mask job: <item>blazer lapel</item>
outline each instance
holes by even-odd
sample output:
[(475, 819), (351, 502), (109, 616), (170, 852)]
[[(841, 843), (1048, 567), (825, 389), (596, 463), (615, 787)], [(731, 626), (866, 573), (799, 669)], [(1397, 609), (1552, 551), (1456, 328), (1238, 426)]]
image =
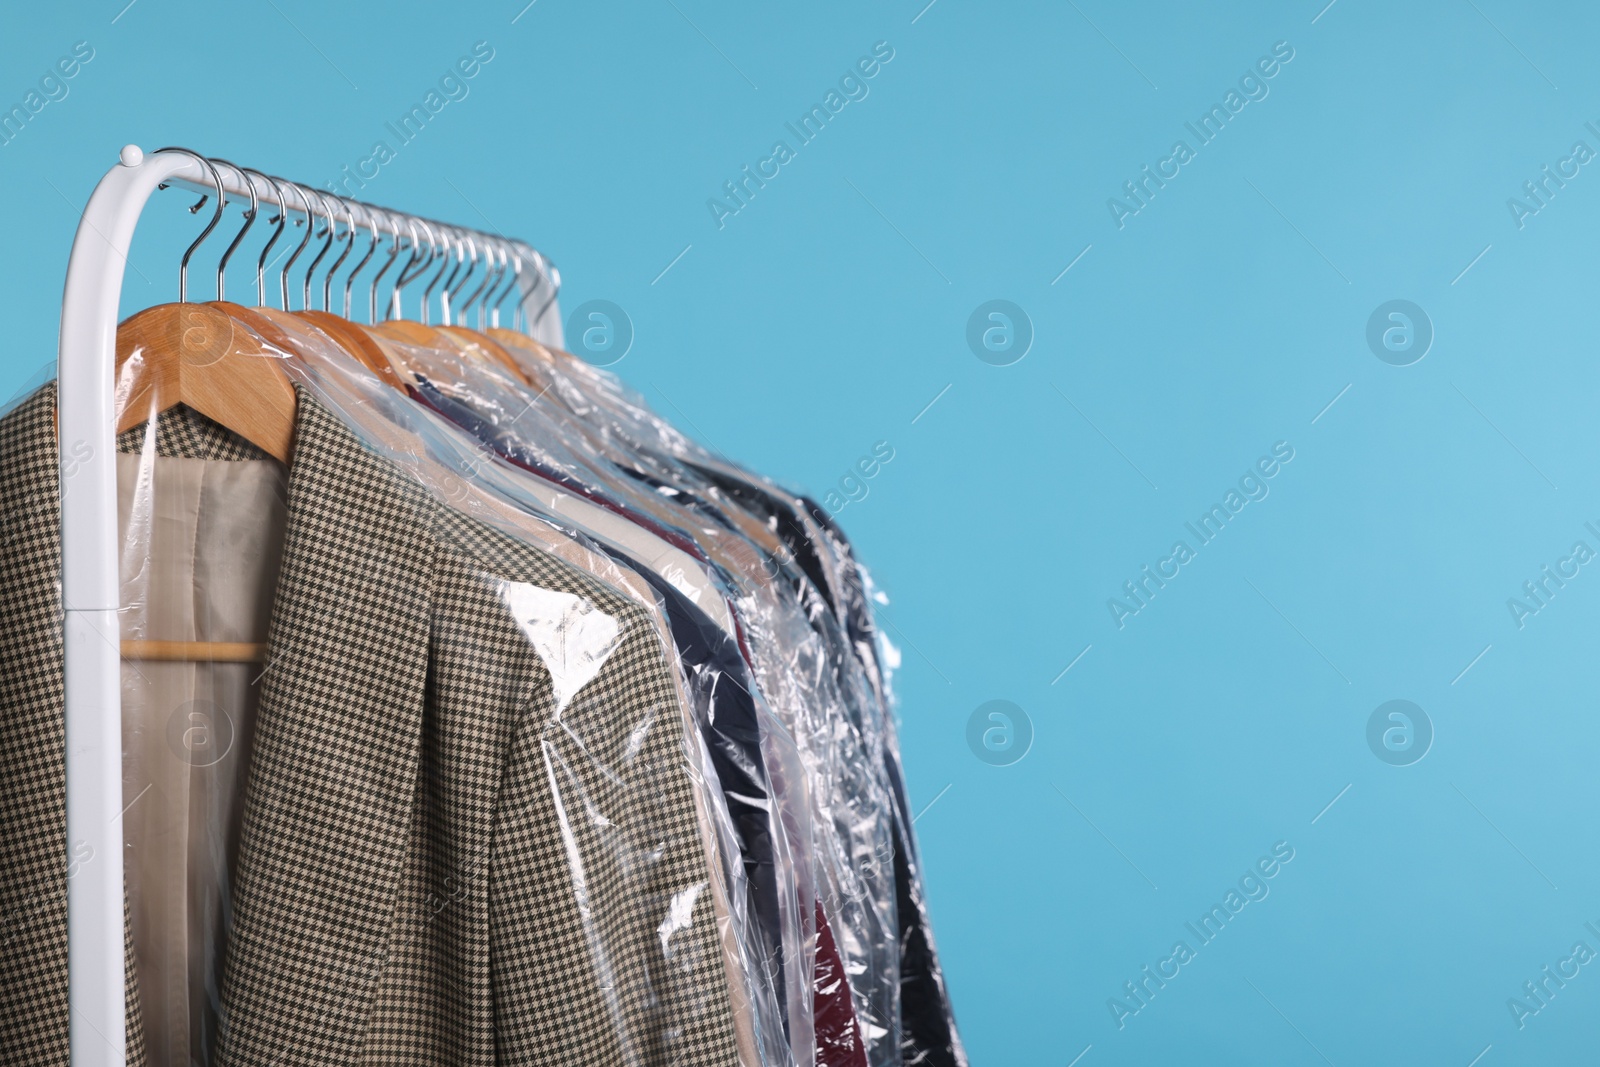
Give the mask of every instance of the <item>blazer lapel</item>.
[(419, 489), (370, 452), (302, 388), (289, 479), (285, 552), (272, 615), (260, 708), (249, 766), (222, 1000), (224, 1027), (219, 1061), (224, 1064), (354, 1064), (386, 959), (412, 818), (425, 697), (434, 548), (421, 519)]

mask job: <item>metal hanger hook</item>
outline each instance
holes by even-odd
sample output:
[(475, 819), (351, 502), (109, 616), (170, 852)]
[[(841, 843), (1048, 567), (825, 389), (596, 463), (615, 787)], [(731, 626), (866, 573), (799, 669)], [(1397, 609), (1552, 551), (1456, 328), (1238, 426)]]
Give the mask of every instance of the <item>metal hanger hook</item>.
[[(437, 288), (445, 274), (446, 268), (450, 267), (450, 258), (449, 230), (445, 230), (445, 239), (440, 245), (443, 261), (439, 270), (425, 289), (423, 295), (420, 321), (425, 325), (430, 324), (430, 305), (433, 291)], [(432, 227), (428, 226), (431, 235)]]
[(257, 260), (256, 275), (257, 305), (265, 308), (267, 304), (265, 293), (264, 277), (268, 256), (286, 228), (289, 219), (284, 197), (283, 185), (277, 180), (259, 171), (243, 167), (244, 173), (260, 177), (276, 195), (278, 210), (278, 217), (268, 221), (276, 227), (272, 235), (266, 243)]
[(334, 201), (343, 206), (345, 213), (345, 222), (347, 229), (344, 249), (331, 266), (324, 278), (323, 289), (323, 310), (331, 312), (331, 289), (333, 277), (353, 249), (356, 231), (352, 206), (352, 202), (336, 196)]
[(509, 266), (509, 256), (503, 242), (496, 242), (491, 249), (491, 269), (487, 272), (483, 285), (468, 300), (469, 306), (476, 305), (477, 328), (481, 333), (487, 325), (490, 297), (498, 287)]
[[(396, 282), (390, 317), (396, 319), (404, 317), (403, 300), (403, 288), (419, 278), (426, 271), (438, 254), (437, 238), (431, 226), (425, 220), (413, 218), (408, 220), (413, 246), (413, 253)], [(426, 233), (427, 251), (425, 255), (421, 252), (421, 241), (416, 233), (419, 227)]]
[(396, 262), (403, 247), (402, 239), (399, 230), (399, 220), (393, 216), (389, 216), (391, 226), (390, 231), (391, 247), (389, 257), (373, 277), (369, 292), (369, 322), (375, 325), (378, 321), (377, 312), (377, 296), (380, 283), (383, 277)]
[(453, 287), (447, 285), (443, 298), (446, 313), (445, 324), (450, 326), (453, 314), (454, 324), (461, 325), (465, 305), (459, 300), (460, 294), (477, 269), (479, 258), (477, 243), (474, 235), (469, 231), (464, 231), (461, 235), (461, 239), (467, 246), (470, 252), (470, 260), (457, 282), (453, 273), (452, 280), (456, 282)]
[[(478, 301), (479, 297), (487, 293), (493, 284), (497, 284), (503, 264), (503, 249), (492, 243), (485, 253), (485, 271), (479, 285), (458, 306), (458, 320), (464, 325), (467, 311)], [(478, 318), (478, 327), (481, 331), (484, 324), (484, 312), (480, 304)]]
[(309, 265), (303, 283), (303, 309), (308, 310), (312, 309), (313, 276), (319, 264), (331, 249), (335, 239), (336, 220), (333, 213), (329, 208), (328, 194), (316, 189), (307, 190), (318, 200), (322, 207), (326, 224), (325, 233), (327, 240)]
[[(523, 330), (530, 336), (534, 336), (539, 323), (558, 299), (561, 284), (559, 270), (540, 252), (522, 243), (521, 246), (532, 259), (535, 269), (535, 284), (527, 289), (518, 305), (518, 312), (523, 316)], [(534, 316), (528, 318), (523, 310), (527, 302), (545, 283), (549, 283), (552, 292)]]
[(523, 267), (522, 256), (513, 243), (502, 254), (509, 254), (512, 263), (507, 284), (490, 302), (490, 326), (499, 329), (501, 308), (508, 296), (518, 287)]
[(375, 212), (365, 205), (354, 204), (362, 208), (369, 234), (369, 245), (365, 254), (351, 269), (347, 276), (343, 292), (342, 315), (347, 318), (351, 318), (352, 292), (355, 278), (366, 266), (376, 252), (379, 244), (380, 236)]
[(306, 232), (297, 247), (284, 264), (280, 273), (280, 287), (283, 310), (290, 311), (289, 288), (289, 278), (291, 269), (296, 261), (309, 245), (315, 225), (315, 216), (306, 188), (297, 183), (285, 182), (301, 201)]
[[(169, 146), (156, 151), (181, 153), (197, 161), (211, 174), (216, 192), (216, 208), (210, 221), (191, 245), (187, 248), (180, 261), (180, 280), (179, 303), (187, 302), (187, 281), (188, 265), (195, 251), (209, 236), (219, 223), (226, 205), (226, 196), (220, 174), (209, 159), (189, 149), (176, 146)], [(197, 212), (204, 204), (206, 199), (203, 195), (201, 200), (190, 209), (191, 213)]]
[(225, 276), (226, 268), (232, 256), (257, 218), (259, 203), (254, 183), (243, 168), (218, 157), (212, 157), (212, 162), (227, 167), (239, 175), (242, 184), (246, 185), (250, 198), (250, 206), (244, 213), (244, 225), (220, 257), (217, 267), (217, 301), (225, 300)]
[(441, 323), (447, 326), (453, 324), (451, 294), (456, 280), (466, 264), (466, 238), (464, 232), (452, 227), (449, 231), (455, 258), (450, 270), (444, 281), (440, 296), (441, 316)]

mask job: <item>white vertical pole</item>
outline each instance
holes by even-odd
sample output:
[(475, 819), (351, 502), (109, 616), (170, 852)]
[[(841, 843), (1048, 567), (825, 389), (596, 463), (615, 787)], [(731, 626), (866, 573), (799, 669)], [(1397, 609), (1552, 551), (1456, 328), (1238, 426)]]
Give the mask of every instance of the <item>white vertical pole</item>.
[(122, 763), (113, 379), (116, 329), (126, 256), (142, 208), (159, 183), (177, 175), (203, 182), (204, 170), (190, 158), (168, 153), (149, 158), (131, 144), (97, 187), (82, 216), (72, 247), (63, 299), (58, 366), (58, 407), (64, 624), (66, 772), (70, 1036), (72, 1067), (120, 1067), (125, 1061)]

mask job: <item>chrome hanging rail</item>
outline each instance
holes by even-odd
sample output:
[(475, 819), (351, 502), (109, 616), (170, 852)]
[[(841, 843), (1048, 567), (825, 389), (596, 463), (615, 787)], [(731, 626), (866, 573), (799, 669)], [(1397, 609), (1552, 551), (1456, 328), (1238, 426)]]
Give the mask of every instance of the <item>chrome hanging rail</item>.
[[(226, 265), (266, 204), (276, 204), (278, 214), (268, 222), (276, 228), (256, 263), (256, 303), (267, 304), (267, 253), (291, 221), (307, 231), (280, 271), (280, 307), (289, 310), (289, 278), (293, 265), (314, 237), (327, 238), (304, 273), (302, 308), (311, 306), (315, 291), (314, 276), (336, 242), (344, 246), (322, 279), (322, 310), (330, 310), (333, 280), (364, 230), (368, 242), (365, 252), (345, 278), (342, 313), (349, 318), (356, 279), (388, 237), (389, 262), (369, 280), (369, 309), (376, 309), (382, 277), (397, 256), (410, 253), (406, 267), (390, 282), (386, 317), (401, 318), (402, 292), (428, 265), (444, 260), (434, 281), (447, 279), (438, 305), (443, 324), (466, 324), (465, 314), (477, 302), (479, 326), (500, 326), (501, 309), (514, 291), (519, 295), (512, 314), (512, 328), (536, 334), (559, 296), (560, 274), (548, 258), (524, 242), (495, 233), (458, 226), (354, 200), (179, 147), (160, 148), (156, 154), (186, 156), (204, 177), (182, 172), (158, 186), (180, 185), (202, 193), (202, 199), (190, 210), (197, 212), (214, 198), (212, 218), (180, 262), (180, 301), (189, 300), (187, 270), (190, 258), (221, 221), (229, 198), (249, 203), (243, 214), (244, 224), (221, 257), (217, 269), (217, 299), (224, 296)], [(431, 284), (420, 307), (422, 322), (430, 321)], [(478, 285), (464, 302), (458, 297), (477, 274)]]

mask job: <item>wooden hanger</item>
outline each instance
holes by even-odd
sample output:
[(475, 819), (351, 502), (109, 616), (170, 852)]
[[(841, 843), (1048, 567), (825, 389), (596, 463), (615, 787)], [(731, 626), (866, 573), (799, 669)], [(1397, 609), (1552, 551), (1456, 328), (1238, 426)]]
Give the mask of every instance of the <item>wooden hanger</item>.
[(272, 309), (260, 307), (246, 307), (228, 302), (218, 302), (217, 306), (233, 314), (270, 343), (285, 351), (295, 353), (294, 338), (265, 313), (280, 314)]
[(400, 359), (399, 354), (381, 338), (373, 335), (356, 323), (326, 311), (306, 310), (293, 313), (320, 328), (345, 350), (370, 369), (383, 381), (397, 390), (404, 390), (406, 384), (397, 369)]
[[(396, 319), (358, 327), (376, 340), (391, 340), (421, 347), (446, 348), (451, 347), (434, 327), (408, 320)], [(403, 351), (396, 352), (397, 361), (406, 373), (415, 376), (417, 368), (411, 367)]]
[(162, 662), (262, 663), (266, 659), (265, 643), (139, 640), (128, 639), (121, 641), (121, 657), (125, 660)]
[(516, 379), (524, 384), (534, 384), (520, 363), (502, 346), (483, 332), (460, 326), (447, 326), (439, 328), (442, 332), (453, 338), (470, 352), (476, 350), (485, 353), (512, 373)]
[(561, 357), (573, 358), (570, 353), (548, 348), (524, 333), (500, 327), (491, 327), (485, 332), (488, 336), (505, 346), (524, 351), (545, 362), (554, 363)]
[[(285, 464), (290, 463), (298, 399), (282, 364), (282, 353), (268, 350), (242, 320), (230, 315), (225, 306), (184, 303), (159, 305), (133, 315), (118, 328), (116, 343), (116, 394), (119, 411), (115, 429), (120, 434), (182, 403), (221, 425)], [(266, 656), (264, 644), (246, 642), (127, 640), (120, 643), (123, 659), (172, 662), (262, 662)]]
[(284, 351), (294, 354), (298, 342), (276, 320), (278, 316), (289, 315), (311, 323), (328, 336), (341, 349), (370, 369), (386, 384), (403, 391), (406, 383), (400, 372), (400, 355), (383, 340), (370, 336), (355, 323), (327, 312), (317, 310), (286, 312), (266, 307), (250, 308), (226, 302), (215, 302), (214, 306), (226, 311)]
[[(427, 446), (415, 433), (385, 420), (361, 422), (360, 433), (386, 448), (402, 454), (423, 455), (427, 454)], [(247, 313), (253, 321), (259, 321), (262, 335), (274, 343), (293, 351), (300, 342), (287, 331), (294, 327), (281, 325), (282, 320), (292, 320), (301, 318), (297, 313), (270, 308), (249, 309)], [(360, 403), (360, 397), (350, 393), (341, 386), (331, 383), (334, 392), (348, 401)], [(389, 357), (396, 360), (395, 371), (397, 378), (403, 379), (404, 368), (398, 363), (399, 355), (391, 352)], [(388, 342), (372, 339), (382, 348), (386, 348)]]
[(528, 335), (508, 329), (493, 327), (487, 332), (501, 344), (518, 364), (531, 387), (571, 410), (560, 390), (554, 389), (556, 374), (561, 373), (563, 361), (581, 361), (579, 357), (563, 350), (543, 345)]
[(511, 372), (518, 381), (528, 384), (528, 378), (511, 355), (496, 343), (483, 335), (460, 327), (435, 327), (407, 320), (392, 320), (361, 328), (380, 337), (389, 337), (412, 344), (466, 354), (468, 357), (494, 363)]
[(187, 303), (158, 305), (135, 314), (119, 326), (116, 342), (117, 433), (124, 432), (182, 403), (241, 436), (281, 462), (290, 463), (297, 403), (294, 389), (281, 364), (282, 353), (266, 349), (255, 334), (223, 310), (213, 305)]

